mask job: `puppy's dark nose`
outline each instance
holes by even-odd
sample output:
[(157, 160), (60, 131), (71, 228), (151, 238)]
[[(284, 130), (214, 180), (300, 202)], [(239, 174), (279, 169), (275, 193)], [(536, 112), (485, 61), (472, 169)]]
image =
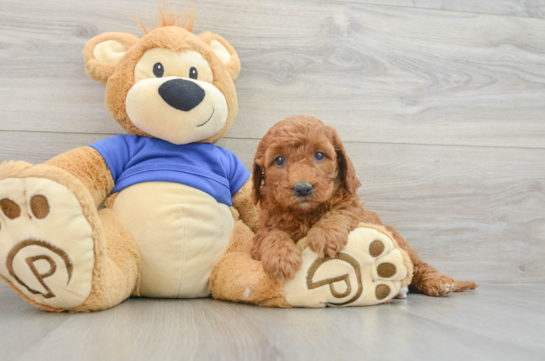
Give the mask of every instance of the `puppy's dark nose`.
[(173, 79), (165, 82), (159, 87), (158, 91), (163, 100), (172, 107), (184, 111), (190, 111), (201, 103), (205, 96), (205, 91), (195, 82), (183, 79)]
[(302, 183), (299, 183), (293, 188), (295, 196), (300, 197), (305, 197), (311, 195), (313, 192), (313, 187), (311, 184), (304, 182), (300, 182)]

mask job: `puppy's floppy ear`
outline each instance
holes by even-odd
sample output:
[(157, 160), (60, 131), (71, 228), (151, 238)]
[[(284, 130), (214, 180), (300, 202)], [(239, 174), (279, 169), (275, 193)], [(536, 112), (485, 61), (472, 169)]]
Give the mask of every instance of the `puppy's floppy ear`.
[(263, 178), (264, 168), (263, 170), (264, 163), (264, 159), (266, 148), (265, 137), (260, 142), (254, 158), (253, 165), (253, 173), (252, 175), (253, 179), (252, 200), (256, 206), (260, 200), (260, 189), (262, 184)]
[(219, 58), (227, 68), (231, 77), (235, 81), (238, 77), (240, 70), (241, 66), (239, 58), (235, 50), (224, 38), (219, 35), (210, 32), (206, 32), (199, 35), (199, 38), (209, 45), (212, 50)]
[(343, 144), (338, 135), (337, 131), (333, 128), (329, 126), (331, 140), (337, 155), (337, 161), (339, 169), (339, 176), (343, 185), (348, 191), (351, 194), (355, 194), (357, 189), (362, 185), (357, 177), (355, 169), (350, 159), (347, 154)]
[(93, 38), (86, 43), (83, 53), (86, 74), (92, 79), (101, 83), (106, 83), (108, 78), (112, 75), (121, 58), (126, 52), (131, 47), (138, 42), (139, 38), (131, 34), (125, 33), (114, 33), (113, 32), (99, 35)]

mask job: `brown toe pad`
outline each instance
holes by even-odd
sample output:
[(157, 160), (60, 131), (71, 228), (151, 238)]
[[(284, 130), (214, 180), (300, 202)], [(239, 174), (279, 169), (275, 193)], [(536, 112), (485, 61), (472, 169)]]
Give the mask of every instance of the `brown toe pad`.
[(35, 217), (39, 219), (44, 219), (49, 214), (50, 210), (49, 202), (48, 201), (46, 197), (42, 195), (36, 195), (31, 198), (30, 204), (32, 212)]
[(380, 285), (376, 287), (375, 294), (377, 300), (382, 300), (389, 296), (391, 291), (389, 286), (388, 286), (384, 284), (380, 284)]
[(397, 273), (397, 269), (395, 265), (391, 263), (381, 263), (377, 268), (377, 274), (382, 278), (389, 278), (393, 276)]
[(0, 200), (0, 207), (6, 216), (10, 219), (14, 219), (19, 217), (21, 213), (21, 210), (19, 206), (13, 201), (7, 198), (3, 198), (5, 199)]
[(383, 252), (385, 248), (384, 244), (380, 241), (378, 240), (374, 240), (369, 246), (369, 252), (372, 257), (376, 257), (380, 256)]

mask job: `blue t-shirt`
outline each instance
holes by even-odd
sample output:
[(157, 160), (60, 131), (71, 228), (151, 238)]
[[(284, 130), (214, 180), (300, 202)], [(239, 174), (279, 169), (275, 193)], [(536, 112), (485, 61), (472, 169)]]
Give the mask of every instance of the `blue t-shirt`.
[(245, 183), (250, 175), (236, 155), (218, 146), (206, 143), (194, 143), (183, 145), (176, 145), (163, 140), (132, 135), (116, 135), (90, 145), (102, 155), (113, 176), (115, 187), (112, 193), (118, 192), (134, 184), (145, 182), (160, 181), (178, 183), (193, 187), (209, 194), (219, 202), (232, 206), (231, 198)]

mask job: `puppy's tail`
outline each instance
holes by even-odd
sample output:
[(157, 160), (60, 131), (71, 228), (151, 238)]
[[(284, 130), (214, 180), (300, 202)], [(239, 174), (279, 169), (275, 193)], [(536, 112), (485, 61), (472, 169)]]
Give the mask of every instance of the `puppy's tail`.
[(456, 283), (456, 287), (455, 292), (462, 292), (468, 290), (473, 290), (479, 287), (476, 283), (469, 281), (457, 281)]

